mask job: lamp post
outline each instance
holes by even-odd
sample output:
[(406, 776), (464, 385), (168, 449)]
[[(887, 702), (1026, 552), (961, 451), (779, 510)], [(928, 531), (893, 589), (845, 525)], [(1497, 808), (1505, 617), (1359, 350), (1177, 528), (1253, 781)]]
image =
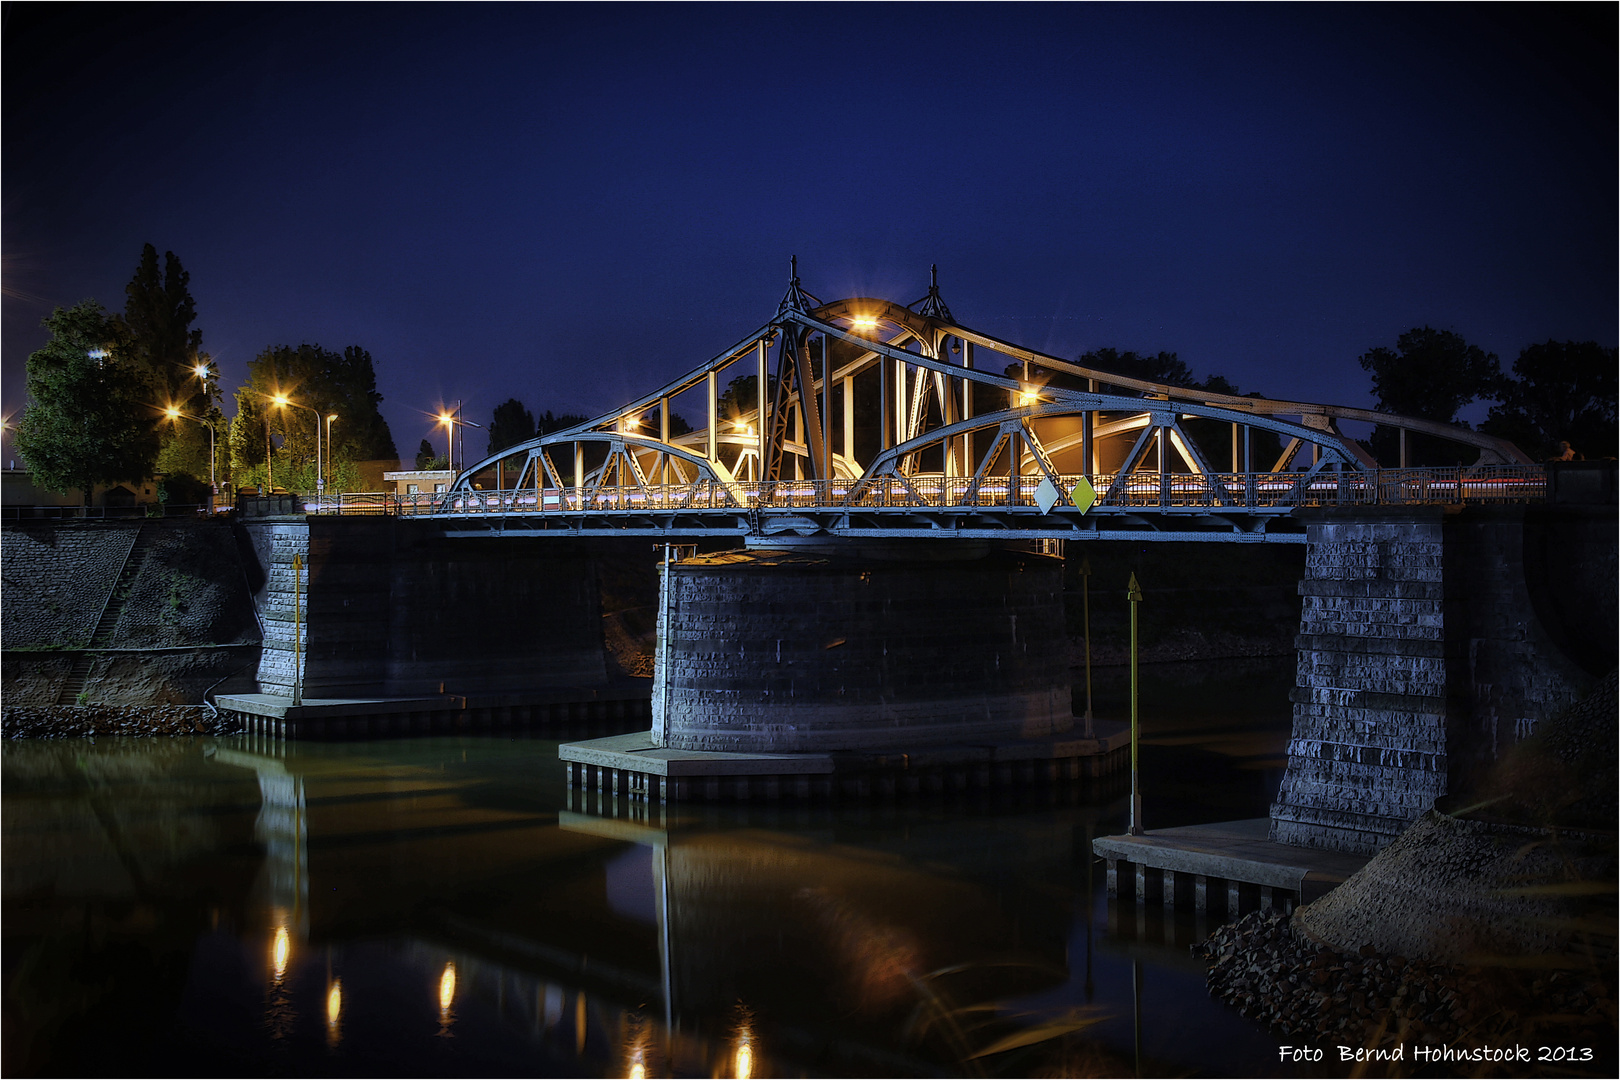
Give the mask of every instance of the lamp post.
[(330, 464), (331, 452), (333, 444), (331, 437), (331, 423), (338, 418), (338, 414), (333, 413), (327, 415), (325, 419), (326, 431), (327, 467), (327, 472), (330, 472)]
[(311, 412), (317, 419), (316, 429), (317, 447), (317, 504), (324, 493), (324, 478), (321, 472), (322, 453), (321, 448), (321, 423), (322, 415), (319, 410), (292, 401), (285, 396), (279, 394), (271, 397), (272, 403), (283, 407), (290, 406)]
[(217, 479), (215, 471), (216, 460), (216, 438), (214, 426), (207, 421), (201, 418), (182, 413), (171, 405), (164, 410), (165, 415), (172, 420), (183, 418), (203, 424), (208, 430), (210, 435), (210, 477), (211, 487), (217, 495)]
[[(459, 416), (463, 403), (458, 398), (454, 411), (441, 411), (438, 418), (439, 422), (447, 427), (447, 456), (452, 473), (456, 470), (456, 425), (472, 426), (481, 430), (483, 426), (463, 419)], [(463, 436), (463, 452), (461, 456), (464, 464), (464, 433)]]
[[(218, 494), (217, 479), (217, 460), (216, 456), (213, 425), (207, 421), (201, 421), (209, 424), (211, 438), (210, 463), (211, 488), (216, 495)], [(209, 403), (207, 387), (207, 380), (210, 373), (209, 365), (198, 361), (193, 368), (193, 372), (199, 380), (203, 389), (205, 410)], [(198, 419), (194, 417), (187, 417), (191, 419)]]

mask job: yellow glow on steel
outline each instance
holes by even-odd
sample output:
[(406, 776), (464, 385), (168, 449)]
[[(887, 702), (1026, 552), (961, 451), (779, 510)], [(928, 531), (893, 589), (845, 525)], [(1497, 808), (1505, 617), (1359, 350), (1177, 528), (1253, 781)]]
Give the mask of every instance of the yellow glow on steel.
[(342, 1010), (342, 1000), (341, 979), (334, 981), (328, 993), (326, 1003), (326, 1015), (328, 1025), (333, 1027), (337, 1025)]
[(272, 947), (272, 960), (274, 976), (278, 981), (284, 976), (287, 968), (290, 954), (290, 936), (286, 926), (277, 926)]
[(878, 320), (876, 316), (870, 315), (854, 315), (851, 320), (851, 329), (860, 332), (868, 332), (875, 331), (878, 326)]
[(1037, 403), (1039, 399), (1037, 391), (1027, 388), (1020, 391), (1018, 399), (1020, 407), (1028, 407)]
[(448, 1011), (453, 1001), (456, 987), (456, 977), (455, 966), (453, 962), (447, 962), (441, 977), (439, 985), (439, 1004), (441, 1011)]

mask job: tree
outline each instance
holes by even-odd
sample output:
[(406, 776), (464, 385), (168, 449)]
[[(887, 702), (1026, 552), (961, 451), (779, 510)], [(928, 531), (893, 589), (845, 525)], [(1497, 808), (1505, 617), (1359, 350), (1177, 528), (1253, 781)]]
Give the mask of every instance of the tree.
[(494, 409), (488, 429), (488, 455), (493, 455), (503, 449), (535, 438), (536, 428), (534, 415), (515, 398), (510, 398)]
[(424, 438), (421, 443), (415, 458), (415, 467), (417, 471), (423, 471), (446, 468), (448, 464), (445, 458), (437, 456), (432, 445), (428, 439)]
[[(1078, 365), (1143, 381), (1231, 396), (1263, 397), (1257, 393), (1243, 394), (1238, 386), (1220, 374), (1213, 374), (1200, 381), (1176, 353), (1163, 351), (1153, 354), (1104, 348), (1086, 352), (1075, 360)], [(1195, 443), (1213, 470), (1224, 471), (1232, 468), (1231, 427), (1226, 422), (1196, 418), (1187, 418), (1180, 421), (1182, 428)], [(1249, 437), (1250, 471), (1268, 471), (1283, 451), (1281, 441), (1275, 433), (1262, 429), (1251, 429)], [(1098, 392), (1135, 397), (1140, 391), (1099, 381)], [(1073, 389), (1087, 389), (1086, 380), (1061, 374), (1053, 383)], [(1241, 453), (1236, 470), (1242, 468)]]
[(562, 414), (554, 416), (548, 409), (544, 414), (536, 418), (536, 435), (543, 435), (562, 430), (584, 423), (590, 418), (582, 414)]
[(151, 475), (159, 449), (155, 411), (148, 402), (149, 384), (142, 367), (128, 359), (126, 340), (119, 322), (109, 318), (98, 303), (87, 300), (69, 309), (57, 309), (43, 321), (52, 338), (27, 360), (27, 387), (31, 400), (18, 425), (15, 445), (29, 465), (32, 480), (53, 491), (81, 490), (87, 507), (97, 484), (140, 481)]
[[(248, 364), (249, 381), (236, 391), (238, 411), (232, 423), (230, 441), (233, 468), (249, 469), (265, 464), (290, 488), (313, 488), (317, 424), (321, 424), (321, 441), (331, 431), (331, 465), (357, 461), (397, 460), (397, 453), (386, 421), (381, 415), (373, 363), (368, 351), (352, 345), (339, 353), (306, 343), (296, 348), (281, 346), (268, 348)], [(303, 408), (275, 405), (273, 399), (282, 394)]]
[[(192, 326), (196, 316), (195, 303), (189, 292), (189, 275), (173, 251), (165, 252), (161, 274), (155, 248), (149, 243), (144, 246), (139, 264), (126, 289), (125, 313), (116, 317), (122, 328), (126, 362), (144, 373), (150, 387), (148, 400), (159, 407), (171, 406), (219, 429), (224, 419), (218, 407), (219, 382), (210, 356), (202, 350), (202, 331)], [(205, 478), (209, 475), (210, 438), (203, 425), (180, 419), (160, 429), (162, 445), (156, 465), (161, 472)]]
[[(1379, 346), (1359, 357), (1360, 367), (1372, 374), (1377, 411), (1409, 416), (1449, 424), (1458, 424), (1456, 412), (1479, 397), (1492, 397), (1501, 382), (1498, 357), (1466, 342), (1459, 334), (1423, 326), (1400, 335), (1395, 350)], [(1457, 449), (1434, 437), (1418, 436), (1409, 441), (1408, 464), (1451, 464), (1456, 461)], [(1380, 461), (1398, 460), (1398, 429), (1379, 425), (1373, 433), (1372, 449)]]
[(1617, 433), (1617, 349), (1600, 347), (1596, 342), (1548, 342), (1524, 348), (1513, 364), (1512, 376), (1500, 378), (1495, 395), (1500, 403), (1492, 408), (1481, 430), (1510, 440), (1533, 457), (1544, 459), (1557, 455), (1559, 441), (1567, 441), (1577, 451), (1589, 457), (1611, 457), (1616, 453)]

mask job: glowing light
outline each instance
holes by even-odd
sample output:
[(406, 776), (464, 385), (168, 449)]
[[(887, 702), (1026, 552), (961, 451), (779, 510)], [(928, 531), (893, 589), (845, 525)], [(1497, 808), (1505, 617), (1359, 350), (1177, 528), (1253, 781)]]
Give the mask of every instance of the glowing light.
[(278, 982), (284, 977), (288, 964), (290, 952), (290, 937), (287, 927), (281, 926), (276, 928), (272, 949), (272, 960), (274, 977)]
[(277, 394), (271, 398), (271, 399), (274, 404), (284, 407), (292, 404), (286, 396)]
[(641, 1052), (638, 1048), (634, 1055), (627, 1073), (628, 1080), (645, 1080), (646, 1074), (646, 1070), (645, 1065), (641, 1058)]
[(878, 326), (878, 320), (876, 316), (870, 315), (856, 315), (851, 318), (851, 329), (860, 332), (871, 332), (876, 330)]
[(170, 419), (177, 419), (181, 415), (178, 409), (172, 406), (164, 408), (165, 415)]
[(447, 1012), (453, 1002), (456, 985), (456, 977), (455, 966), (453, 962), (447, 962), (441, 977), (439, 985), (439, 1005), (442, 1012)]
[(752, 1074), (753, 1056), (750, 1040), (745, 1036), (737, 1048), (735, 1066), (735, 1077), (739, 1080), (750, 1080)]
[(447, 426), (453, 424), (453, 417), (446, 413), (441, 413), (438, 418), (438, 422)]
[(1033, 389), (1027, 388), (1020, 391), (1018, 398), (1019, 405), (1022, 407), (1027, 407), (1035, 405), (1038, 401), (1038, 393)]
[(327, 1022), (330, 1027), (335, 1027), (338, 1023), (341, 1014), (342, 1000), (341, 979), (334, 981), (327, 995), (326, 1008)]
[(199, 379), (206, 380), (209, 371), (205, 365), (199, 364), (194, 368), (194, 372)]
[(326, 418), (328, 422), (334, 421), (338, 419), (338, 414), (332, 413), (334, 414), (329, 414)]

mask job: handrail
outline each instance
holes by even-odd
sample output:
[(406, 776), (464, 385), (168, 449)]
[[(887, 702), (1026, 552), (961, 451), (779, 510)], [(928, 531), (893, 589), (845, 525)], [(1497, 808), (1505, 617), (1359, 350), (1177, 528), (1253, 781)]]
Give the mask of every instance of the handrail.
[[(735, 512), (752, 510), (947, 511), (982, 509), (1038, 511), (1043, 477), (1025, 474), (1010, 486), (1005, 475), (974, 479), (931, 474), (906, 477), (723, 483), (705, 480), (690, 484), (455, 491), (414, 495), (355, 493), (306, 502), (306, 512), (345, 515), (389, 514), (403, 516), (453, 518), (666, 512)], [(1542, 466), (1494, 465), (1305, 473), (1160, 473), (1140, 470), (1129, 473), (1110, 496), (1098, 498), (1092, 509), (1106, 512), (1188, 510), (1219, 512), (1279, 513), (1302, 507), (1509, 504), (1545, 501), (1547, 490), (1546, 470)], [(1085, 478), (1097, 492), (1108, 492), (1117, 477), (1111, 474), (1060, 476), (1062, 494), (1054, 511), (1075, 511), (1068, 494)]]

